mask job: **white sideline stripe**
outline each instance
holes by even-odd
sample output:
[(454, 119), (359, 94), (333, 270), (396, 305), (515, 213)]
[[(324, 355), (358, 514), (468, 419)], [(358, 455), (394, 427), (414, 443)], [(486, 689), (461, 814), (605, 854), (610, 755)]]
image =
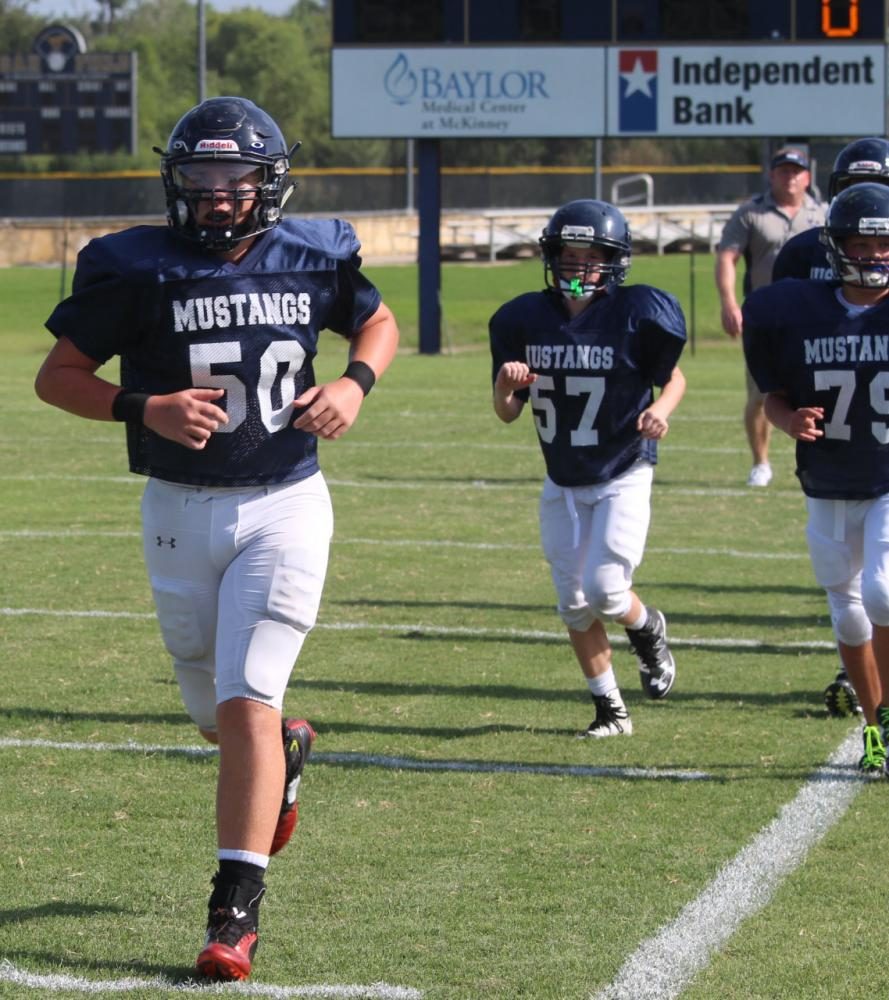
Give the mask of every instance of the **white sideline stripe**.
[[(530, 439), (526, 442), (492, 442), (449, 440), (420, 440), (416, 439), (391, 441), (380, 440), (368, 441), (351, 440), (345, 438), (337, 441), (337, 451), (345, 448), (372, 451), (390, 451), (394, 449), (426, 451), (433, 449), (458, 449), (462, 452), (471, 451), (514, 452), (535, 454), (537, 447), (536, 439)], [(659, 442), (658, 449), (659, 454), (685, 452), (699, 454), (746, 455), (750, 450), (745, 447), (714, 447), (683, 445)], [(55, 436), (33, 436), (28, 438), (29, 445), (46, 444), (58, 445), (60, 438)], [(123, 442), (121, 437), (90, 437), (93, 445), (115, 445)], [(0, 434), (0, 443), (20, 444), (19, 440)]]
[(817, 770), (792, 802), (782, 807), (779, 815), (728, 863), (704, 891), (681, 911), (677, 918), (641, 944), (625, 962), (613, 982), (598, 993), (590, 994), (590, 1000), (674, 1000), (746, 920), (766, 907), (782, 880), (803, 863), (809, 850), (819, 842), (847, 810), (867, 779), (851, 774), (861, 750), (861, 729), (855, 729), (832, 755), (827, 765)]
[(578, 777), (600, 777), (687, 780), (710, 780), (711, 776), (708, 772), (648, 768), (571, 765), (535, 765), (501, 762), (423, 761), (407, 758), (357, 754), (353, 753), (320, 753), (311, 755), (313, 761), (350, 765), (354, 763), (368, 764), (397, 769), (424, 771), (536, 774)]
[[(417, 548), (455, 548), (484, 551), (499, 550), (540, 552), (540, 544), (496, 543), (473, 542), (445, 539), (377, 539), (361, 537), (349, 538), (338, 538), (334, 536), (333, 544)], [(791, 553), (742, 551), (733, 549), (690, 547), (647, 547), (647, 554), (700, 555), (759, 560), (800, 560), (809, 558), (804, 552)], [(97, 537), (120, 538), (141, 538), (141, 532), (117, 530), (57, 529), (40, 530), (30, 529), (0, 529), (0, 538), (78, 538)]]
[[(524, 483), (504, 483), (482, 480), (464, 481), (431, 481), (419, 482), (414, 480), (360, 481), (326, 478), (329, 486), (339, 488), (424, 491), (445, 490), (449, 492), (465, 490), (508, 491), (512, 492), (524, 488), (538, 492), (541, 484), (535, 479)], [(120, 483), (144, 486), (145, 480), (142, 476), (88, 475), (14, 475), (0, 475), (0, 481), (16, 481), (42, 483), (49, 481)], [(691, 488), (660, 484), (656, 482), (654, 491), (672, 495), (687, 496), (762, 498), (764, 491), (747, 487), (735, 488), (709, 487)], [(771, 488), (767, 492), (769, 497), (800, 497), (800, 491)]]
[[(532, 439), (525, 443), (487, 442), (451, 440), (443, 441), (415, 440), (385, 441), (356, 441), (346, 438), (338, 440), (337, 449), (348, 448), (371, 450), (390, 451), (394, 449), (409, 449), (425, 451), (432, 449), (460, 449), (460, 451), (480, 451), (536, 453), (537, 441)], [(658, 442), (658, 454), (685, 452), (699, 454), (711, 454), (734, 455), (749, 454), (749, 449), (745, 447), (702, 447)], [(99, 439), (93, 438), (93, 443), (100, 443)], [(57, 443), (59, 439), (45, 439)], [(28, 441), (33, 444), (33, 438)]]
[[(566, 640), (563, 633), (540, 630), (436, 626), (417, 623), (319, 622), (313, 627), (318, 630), (335, 631), (403, 632), (447, 636), (486, 637), (485, 636), (562, 642)], [(677, 638), (671, 632), (669, 640), (672, 647), (771, 649), (809, 651), (835, 648), (835, 642), (824, 640), (785, 642), (771, 642), (755, 639), (729, 638)], [(0, 607), (0, 617), (36, 616), (136, 620), (155, 620), (154, 612), (134, 612), (98, 610), (68, 610)], [(608, 635), (612, 645), (628, 644), (625, 635)]]
[[(508, 762), (422, 760), (412, 758), (356, 753), (326, 752), (312, 752), (312, 763), (353, 766), (373, 766), (386, 769), (431, 772), (539, 774), (573, 777), (668, 779), (690, 781), (712, 779), (708, 772), (690, 770), (574, 765), (539, 765)], [(21, 749), (36, 748), (68, 751), (123, 752), (172, 756), (209, 757), (218, 756), (218, 749), (200, 746), (145, 745), (130, 741), (118, 744), (102, 742), (66, 742), (36, 739), (0, 738), (0, 749), (12, 748)]]
[(334, 1000), (420, 1000), (425, 994), (416, 989), (379, 983), (367, 985), (335, 985), (321, 984), (291, 987), (248, 983), (204, 984), (191, 981), (175, 982), (162, 976), (143, 979), (132, 977), (110, 980), (94, 980), (62, 974), (44, 974), (30, 973), (19, 969), (4, 959), (0, 964), (0, 982), (14, 983), (29, 989), (44, 991), (67, 991), (88, 994), (126, 993), (148, 989), (177, 993), (207, 996), (225, 996), (287, 998), (328, 998)]

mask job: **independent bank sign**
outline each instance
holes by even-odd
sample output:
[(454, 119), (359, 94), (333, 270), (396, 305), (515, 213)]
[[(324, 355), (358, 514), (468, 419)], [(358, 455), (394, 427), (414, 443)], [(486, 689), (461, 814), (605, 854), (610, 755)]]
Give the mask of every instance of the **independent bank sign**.
[(885, 126), (885, 54), (882, 45), (840, 45), (822, 46), (774, 46), (619, 48), (609, 50), (608, 135), (709, 136), (779, 136), (790, 134), (810, 136), (883, 135)]
[(882, 45), (833, 44), (826, 46), (545, 47), (335, 48), (332, 54), (332, 134), (336, 137), (490, 137), (647, 136), (678, 137), (884, 134), (886, 113), (885, 53)]

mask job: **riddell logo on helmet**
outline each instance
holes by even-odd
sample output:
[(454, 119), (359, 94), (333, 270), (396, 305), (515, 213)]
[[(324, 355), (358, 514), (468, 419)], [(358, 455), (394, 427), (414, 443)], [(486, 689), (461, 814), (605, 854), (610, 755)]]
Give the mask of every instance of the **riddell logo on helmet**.
[(218, 151), (224, 151), (239, 152), (239, 145), (234, 140), (226, 139), (202, 139), (195, 146), (195, 152)]

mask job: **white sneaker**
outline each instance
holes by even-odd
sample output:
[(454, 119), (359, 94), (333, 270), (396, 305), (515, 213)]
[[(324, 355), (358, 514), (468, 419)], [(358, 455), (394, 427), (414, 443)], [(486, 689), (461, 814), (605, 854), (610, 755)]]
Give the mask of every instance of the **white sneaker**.
[(750, 471), (747, 481), (747, 485), (753, 487), (764, 487), (768, 486), (772, 478), (772, 471), (771, 466), (767, 463), (761, 463), (753, 466)]

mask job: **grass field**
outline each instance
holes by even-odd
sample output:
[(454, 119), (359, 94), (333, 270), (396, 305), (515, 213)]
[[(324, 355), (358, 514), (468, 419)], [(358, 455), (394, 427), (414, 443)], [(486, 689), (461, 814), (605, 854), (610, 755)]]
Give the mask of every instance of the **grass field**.
[[(697, 349), (682, 360), (690, 386), (660, 453), (647, 555), (635, 581), (642, 598), (666, 611), (678, 664), (677, 687), (663, 704), (644, 699), (627, 645), (615, 629), (615, 667), (636, 728), (631, 738), (576, 742), (593, 711), (558, 618), (537, 537), (536, 502), (543, 470), (529, 415), (507, 428), (492, 413), (484, 323), (500, 301), (540, 282), (540, 265), (446, 268), (442, 302), (453, 350), (438, 357), (415, 354), (416, 274), (411, 268), (370, 269), (405, 326), (407, 345), (344, 440), (320, 446), (338, 527), (319, 626), (309, 638), (291, 681), (286, 709), (311, 719), (320, 736), (302, 785), (300, 826), (293, 843), (272, 864), (251, 990), (201, 988), (201, 994), (451, 1000), (681, 997), (685, 1000), (822, 1000), (883, 995), (882, 921), (889, 880), (881, 855), (889, 789), (854, 774), (860, 741), (854, 723), (827, 719), (820, 695), (836, 668), (825, 604), (805, 557), (802, 504), (787, 438), (774, 441), (775, 483), (765, 491), (744, 488), (748, 459), (740, 421), (744, 381), (738, 349), (718, 333), (709, 259), (700, 260)], [(83, 995), (151, 999), (189, 994), (190, 967), (199, 949), (214, 858), (213, 802), (216, 765), (184, 715), (155, 623), (140, 553), (137, 477), (127, 475), (121, 428), (78, 420), (38, 403), (31, 382), (50, 339), (41, 325), (60, 292), (57, 271), (0, 270), (2, 579), (0, 583), (0, 844), (0, 997), (69, 1000)], [(689, 261), (678, 257), (638, 261), (632, 277), (672, 287), (687, 304)], [(327, 378), (343, 369), (343, 344), (325, 334), (318, 374)]]

